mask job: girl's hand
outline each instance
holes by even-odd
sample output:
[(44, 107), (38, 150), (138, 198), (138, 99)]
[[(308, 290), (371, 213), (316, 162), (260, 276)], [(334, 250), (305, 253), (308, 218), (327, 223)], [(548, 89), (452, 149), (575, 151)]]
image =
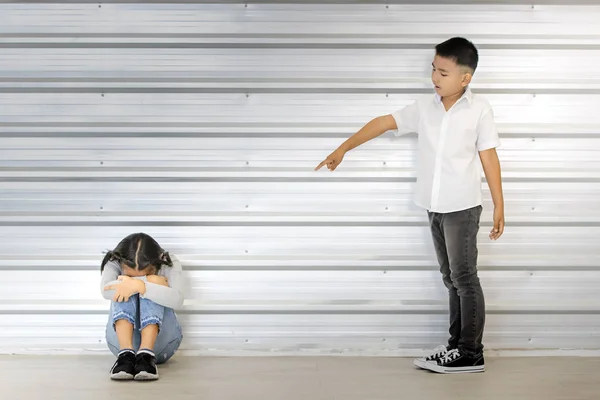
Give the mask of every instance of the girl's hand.
[(117, 278), (121, 282), (120, 284), (110, 285), (105, 287), (104, 290), (115, 290), (115, 294), (112, 301), (119, 302), (127, 302), (131, 296), (137, 293), (141, 292), (141, 285), (145, 285), (142, 281), (134, 279), (128, 276), (122, 275)]

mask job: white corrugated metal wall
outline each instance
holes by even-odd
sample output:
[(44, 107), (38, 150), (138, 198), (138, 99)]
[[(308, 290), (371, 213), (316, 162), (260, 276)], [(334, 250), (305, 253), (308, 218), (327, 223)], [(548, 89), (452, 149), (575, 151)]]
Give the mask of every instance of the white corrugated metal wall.
[(103, 336), (108, 304), (98, 294), (101, 253), (135, 230), (148, 232), (183, 261), (189, 280), (189, 293), (182, 316), (186, 338), (182, 347), (193, 351), (401, 354), (445, 342), (447, 326), (447, 296), (438, 273), (424, 213), (412, 205), (416, 138), (384, 136), (349, 154), (336, 173), (312, 170), (325, 156), (372, 117), (394, 111), (429, 89), (432, 46), (454, 35), (464, 35), (479, 45), (481, 60), (472, 90), (486, 95), (494, 107), (503, 145), (499, 152), (503, 168), (507, 226), (501, 241), (489, 242), (492, 205), (487, 191), (480, 241), (480, 268), (488, 309), (485, 343), (488, 349), (600, 349), (600, 158), (600, 79), (596, 70), (600, 57), (600, 7), (575, 5), (371, 4), (157, 4), (0, 2), (0, 239), (0, 352), (106, 351)]

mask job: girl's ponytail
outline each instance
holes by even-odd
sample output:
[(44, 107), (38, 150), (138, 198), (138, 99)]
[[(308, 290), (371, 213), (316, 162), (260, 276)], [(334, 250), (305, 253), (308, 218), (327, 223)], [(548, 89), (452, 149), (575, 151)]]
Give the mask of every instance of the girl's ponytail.
[(102, 261), (101, 266), (101, 274), (103, 271), (105, 266), (108, 262), (117, 260), (117, 261), (121, 262), (122, 260), (122, 256), (118, 253), (114, 251), (108, 251)]
[(173, 265), (172, 259), (171, 258), (169, 254), (169, 252), (163, 250), (159, 263), (161, 265), (166, 265), (170, 267)]

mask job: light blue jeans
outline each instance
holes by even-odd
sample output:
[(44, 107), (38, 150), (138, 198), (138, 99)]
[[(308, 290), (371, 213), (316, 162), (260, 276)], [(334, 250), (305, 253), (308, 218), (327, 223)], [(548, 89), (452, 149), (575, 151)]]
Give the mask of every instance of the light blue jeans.
[(123, 319), (128, 321), (134, 325), (133, 342), (134, 350), (138, 352), (141, 341), (141, 331), (147, 326), (151, 324), (157, 324), (159, 327), (159, 333), (153, 350), (156, 356), (156, 362), (159, 364), (164, 363), (172, 357), (178, 349), (183, 338), (182, 330), (175, 313), (173, 309), (164, 307), (149, 300), (141, 298), (137, 295), (130, 297), (127, 302), (111, 302), (110, 314), (106, 328), (106, 340), (108, 347), (113, 354), (117, 356), (120, 350), (118, 339), (114, 328), (116, 321)]

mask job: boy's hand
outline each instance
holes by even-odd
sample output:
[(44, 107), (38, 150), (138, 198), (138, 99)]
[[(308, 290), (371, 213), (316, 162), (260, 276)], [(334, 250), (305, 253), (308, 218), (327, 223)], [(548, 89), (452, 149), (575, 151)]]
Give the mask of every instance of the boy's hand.
[(342, 150), (338, 149), (332, 153), (322, 162), (315, 168), (315, 171), (319, 170), (319, 169), (325, 165), (327, 165), (328, 170), (334, 171), (339, 165), (342, 161), (345, 154), (346, 153)]
[(113, 302), (124, 302), (128, 301), (131, 296), (141, 291), (140, 285), (145, 285), (142, 281), (134, 279), (128, 276), (122, 275), (117, 278), (122, 283), (108, 286), (105, 287), (104, 290), (115, 290), (115, 294), (113, 298)]
[(493, 227), (491, 231), (489, 236), (491, 240), (497, 240), (503, 233), (505, 221), (504, 218), (504, 210), (501, 208), (495, 208), (493, 216)]

